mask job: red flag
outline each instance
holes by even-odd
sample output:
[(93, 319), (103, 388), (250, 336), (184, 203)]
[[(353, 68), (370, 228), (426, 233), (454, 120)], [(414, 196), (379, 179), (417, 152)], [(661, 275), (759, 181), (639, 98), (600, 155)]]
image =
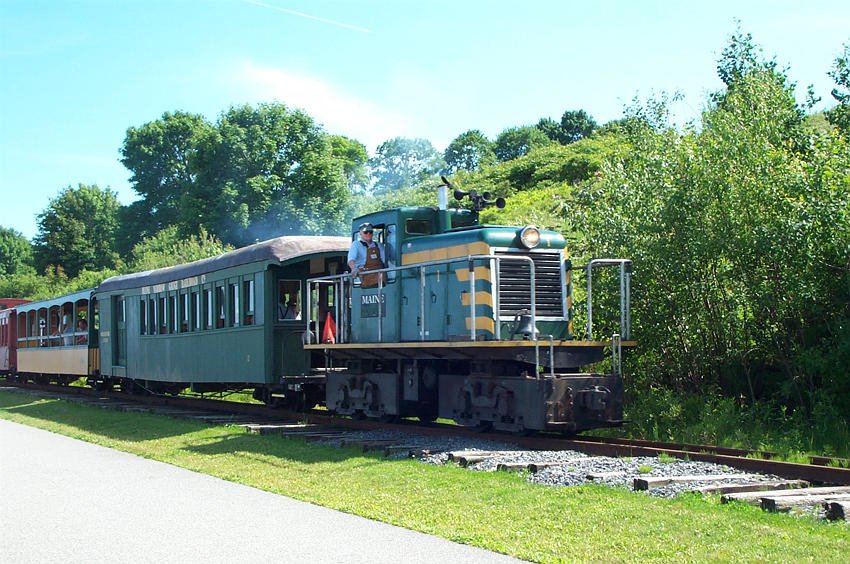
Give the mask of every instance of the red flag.
[(324, 327), (322, 334), (322, 342), (328, 344), (335, 344), (336, 326), (330, 312), (328, 312), (325, 320)]

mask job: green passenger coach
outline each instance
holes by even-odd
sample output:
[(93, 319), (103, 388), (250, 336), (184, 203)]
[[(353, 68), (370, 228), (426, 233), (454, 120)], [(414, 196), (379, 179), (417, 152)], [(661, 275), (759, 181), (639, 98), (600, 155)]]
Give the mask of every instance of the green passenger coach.
[[(117, 382), (126, 388), (160, 392), (178, 391), (187, 387), (197, 391), (255, 388), (262, 400), (281, 379), (308, 379), (313, 362), (303, 346), (307, 278), (342, 272), (349, 244), (348, 239), (339, 237), (280, 237), (193, 263), (106, 279), (96, 290), (101, 318), (108, 321), (100, 333), (101, 371), (93, 380), (94, 385), (110, 386)], [(332, 296), (316, 294), (313, 299), (313, 318), (334, 305)]]

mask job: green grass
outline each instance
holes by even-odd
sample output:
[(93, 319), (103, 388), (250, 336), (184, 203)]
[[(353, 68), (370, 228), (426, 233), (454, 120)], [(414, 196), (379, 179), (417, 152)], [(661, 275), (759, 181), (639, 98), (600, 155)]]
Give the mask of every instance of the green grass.
[(678, 459), (672, 456), (665, 452), (662, 452), (657, 456), (659, 463), (663, 464), (672, 463), (678, 461)]
[(716, 393), (684, 394), (661, 388), (644, 388), (627, 395), (625, 416), (628, 421), (622, 428), (597, 429), (587, 433), (593, 435), (700, 444), (776, 452), (781, 455), (775, 459), (793, 462), (815, 455), (846, 459), (850, 458), (850, 420), (846, 415), (846, 410), (823, 404), (812, 414), (805, 416), (798, 411), (789, 411), (782, 405), (765, 401), (749, 405), (734, 398), (725, 398)]
[(115, 412), (18, 393), (0, 392), (0, 417), (63, 434), (317, 504), (530, 560), (549, 562), (583, 560), (811, 560), (842, 561), (850, 550), (850, 526), (766, 513), (752, 507), (734, 504), (724, 506), (692, 496), (674, 500), (654, 499), (638, 493), (592, 485), (569, 488), (555, 488), (532, 485), (513, 473), (478, 473), (451, 466), (437, 467), (410, 460), (392, 461), (364, 454), (358, 449), (324, 447), (294, 439), (248, 434), (238, 428), (208, 426), (197, 422), (147, 414)]

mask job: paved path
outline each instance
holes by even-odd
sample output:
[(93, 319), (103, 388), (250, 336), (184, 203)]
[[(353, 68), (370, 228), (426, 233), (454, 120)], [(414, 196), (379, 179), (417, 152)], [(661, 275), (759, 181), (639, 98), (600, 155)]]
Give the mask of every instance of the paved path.
[(505, 556), (294, 500), (161, 463), (0, 419), (0, 563), (50, 562), (158, 562), (405, 562), (512, 562)]

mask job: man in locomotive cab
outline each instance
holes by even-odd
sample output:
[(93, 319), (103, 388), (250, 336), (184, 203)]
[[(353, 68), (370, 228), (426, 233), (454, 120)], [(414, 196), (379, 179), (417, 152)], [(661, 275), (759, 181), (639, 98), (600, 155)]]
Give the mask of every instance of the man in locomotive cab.
[[(361, 272), (385, 268), (385, 255), (383, 245), (373, 239), (374, 235), (374, 228), (372, 224), (367, 222), (360, 225), (358, 229), (358, 239), (353, 241), (347, 257), (352, 276), (357, 277)], [(361, 287), (366, 288), (373, 288), (379, 285), (378, 274), (363, 275)], [(386, 283), (386, 274), (380, 273), (382, 285)]]

